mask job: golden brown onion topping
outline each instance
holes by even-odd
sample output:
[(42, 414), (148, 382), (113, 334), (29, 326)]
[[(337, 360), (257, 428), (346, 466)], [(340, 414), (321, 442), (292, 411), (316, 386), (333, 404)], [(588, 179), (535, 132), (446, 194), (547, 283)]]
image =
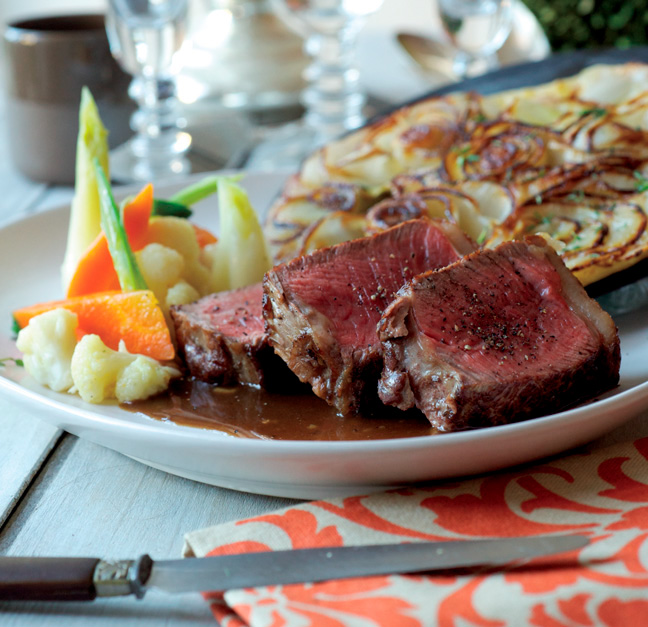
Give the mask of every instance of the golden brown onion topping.
[(316, 248), (373, 232), (422, 214), (452, 221), (479, 243), (487, 246), (537, 233), (551, 242), (567, 264), (585, 285), (628, 267), (648, 256), (646, 221), (648, 194), (648, 64), (631, 63), (617, 66), (593, 66), (572, 77), (537, 86), (483, 97), (473, 93), (458, 93), (423, 100), (404, 107), (367, 126), (325, 146), (309, 157), (270, 210), (266, 229), (277, 262)]

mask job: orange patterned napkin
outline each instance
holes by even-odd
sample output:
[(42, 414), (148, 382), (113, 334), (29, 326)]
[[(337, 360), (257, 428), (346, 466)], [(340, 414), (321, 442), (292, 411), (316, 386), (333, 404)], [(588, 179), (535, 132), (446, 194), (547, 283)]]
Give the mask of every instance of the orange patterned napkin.
[(534, 535), (556, 533), (585, 533), (593, 540), (589, 546), (561, 557), (535, 559), (526, 566), (436, 575), (379, 576), (314, 584), (273, 586), (205, 595), (222, 627), (316, 627), (432, 626), (445, 627), (645, 627), (648, 623), (648, 437), (603, 448), (591, 448), (544, 463), (472, 479), (443, 482), (425, 487), (399, 489), (380, 494), (302, 503), (270, 514), (190, 533), (186, 538), (185, 554), (198, 556), (252, 551), (361, 544)]

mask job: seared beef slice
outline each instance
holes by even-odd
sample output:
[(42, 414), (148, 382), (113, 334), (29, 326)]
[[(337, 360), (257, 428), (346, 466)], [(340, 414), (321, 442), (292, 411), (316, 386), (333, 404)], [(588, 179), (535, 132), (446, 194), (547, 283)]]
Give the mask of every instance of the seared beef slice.
[(267, 273), (264, 282), (264, 315), (270, 343), (299, 379), (310, 384), (314, 392), (342, 413), (355, 412), (362, 403), (365, 392), (377, 401), (377, 382), (382, 366), (381, 350), (376, 331), (376, 326), (385, 308), (398, 290), (407, 280), (426, 270), (447, 265), (474, 250), (474, 245), (452, 224), (421, 219), (409, 221), (375, 235), (319, 250), (276, 267)]
[(211, 383), (229, 385), (237, 383), (265, 384), (268, 370), (279, 368), (285, 370), (283, 362), (277, 358), (268, 343), (261, 311), (261, 306), (263, 295), (261, 283), (244, 288), (209, 295), (192, 304), (171, 307), (171, 315), (174, 323), (179, 350), (191, 375), (198, 379)]
[(447, 431), (507, 423), (556, 411), (613, 387), (619, 379), (620, 349), (616, 328), (610, 316), (590, 297), (550, 247), (536, 237), (525, 242), (508, 242), (493, 250), (477, 252), (442, 270), (423, 274), (404, 287), (385, 312), (379, 324), (379, 334), (383, 344), (385, 366), (379, 387), (380, 398), (386, 403), (405, 409), (417, 406), (436, 428)]

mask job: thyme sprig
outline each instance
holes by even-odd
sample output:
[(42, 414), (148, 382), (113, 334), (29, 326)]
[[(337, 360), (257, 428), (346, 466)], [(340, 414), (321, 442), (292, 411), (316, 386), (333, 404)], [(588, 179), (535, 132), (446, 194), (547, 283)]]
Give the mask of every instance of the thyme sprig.
[(24, 367), (24, 363), (22, 359), (15, 358), (11, 357), (7, 357), (5, 358), (0, 358), (0, 367), (5, 367), (8, 363), (13, 362), (16, 366), (23, 367)]
[(581, 112), (581, 117), (586, 117), (584, 116), (592, 115), (597, 118), (601, 117), (607, 114), (607, 110), (605, 108), (597, 107), (586, 109)]
[(639, 192), (643, 192), (648, 191), (648, 179), (642, 173), (638, 171), (633, 171), (633, 175), (636, 180), (635, 187), (635, 191)]

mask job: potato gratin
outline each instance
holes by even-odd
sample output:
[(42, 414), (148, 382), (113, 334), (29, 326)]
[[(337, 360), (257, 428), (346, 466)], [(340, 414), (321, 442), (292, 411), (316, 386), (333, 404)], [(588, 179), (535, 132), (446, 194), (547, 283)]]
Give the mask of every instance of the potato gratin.
[(489, 96), (466, 92), (426, 99), (403, 108), (318, 150), (305, 161), (299, 173), (291, 179), (269, 213), (266, 232), (277, 262), (329, 245), (381, 230), (406, 219), (424, 215), (450, 219), (478, 243), (490, 248), (505, 241), (536, 233), (548, 240), (585, 286), (631, 266), (648, 256), (646, 221), (648, 177), (648, 65), (633, 63), (614, 66), (591, 66), (575, 76), (535, 87), (518, 89)]

